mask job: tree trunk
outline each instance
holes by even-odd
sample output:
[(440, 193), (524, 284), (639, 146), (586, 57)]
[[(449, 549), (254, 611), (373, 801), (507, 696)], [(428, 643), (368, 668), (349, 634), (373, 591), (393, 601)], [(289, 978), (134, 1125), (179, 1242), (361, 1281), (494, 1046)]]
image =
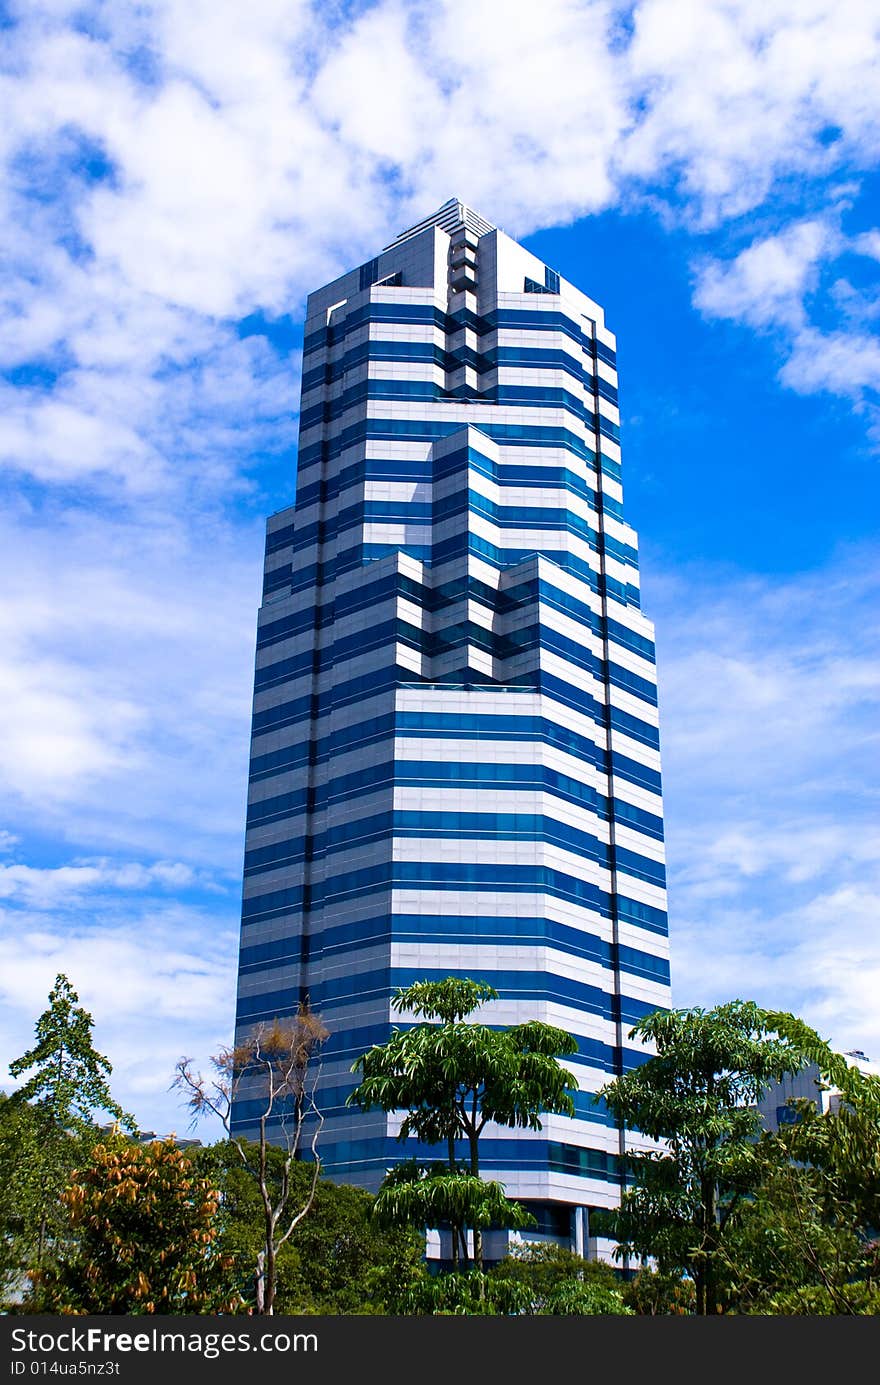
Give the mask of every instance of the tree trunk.
[[(474, 1266), (478, 1273), (482, 1274), (483, 1268), (483, 1245), (481, 1228), (474, 1226), (473, 1231), (473, 1256)], [(478, 1136), (472, 1130), (469, 1135), (470, 1157), (470, 1171), (473, 1177), (479, 1177), (479, 1165)], [(483, 1297), (483, 1290), (481, 1285), (480, 1296)]]
[[(461, 1229), (458, 1223), (451, 1222), (451, 1260), (453, 1273), (459, 1269), (459, 1253)], [(448, 1163), (450, 1174), (455, 1172), (455, 1151), (454, 1134), (449, 1134), (448, 1139)]]
[(697, 1290), (697, 1313), (701, 1315), (716, 1315), (718, 1310), (715, 1287), (715, 1252), (717, 1237), (716, 1208), (716, 1192), (714, 1180), (702, 1179), (702, 1228), (701, 1267)]
[(706, 1295), (706, 1283), (704, 1269), (695, 1269), (694, 1273), (695, 1287), (695, 1310), (697, 1315), (706, 1315), (707, 1310), (706, 1305), (707, 1300)]
[(267, 1248), (265, 1280), (265, 1298), (263, 1311), (264, 1315), (274, 1315), (274, 1303), (276, 1292), (276, 1262), (275, 1247), (271, 1239)]
[(255, 1280), (255, 1315), (274, 1315), (274, 1301), (276, 1293), (276, 1262), (274, 1248), (270, 1242), (267, 1247), (260, 1250), (257, 1255), (257, 1264)]
[(276, 1275), (275, 1258), (275, 1229), (268, 1185), (267, 1159), (266, 1117), (264, 1113), (260, 1118), (259, 1143), (259, 1186), (263, 1204), (264, 1226), (264, 1245), (257, 1257), (258, 1270), (257, 1283), (257, 1314), (270, 1315), (274, 1314), (275, 1280)]

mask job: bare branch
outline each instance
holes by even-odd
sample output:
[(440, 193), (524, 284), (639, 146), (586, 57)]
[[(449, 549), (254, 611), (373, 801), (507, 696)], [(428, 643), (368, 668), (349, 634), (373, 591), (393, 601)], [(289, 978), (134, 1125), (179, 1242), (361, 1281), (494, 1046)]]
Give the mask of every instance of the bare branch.
[[(295, 1016), (258, 1025), (234, 1049), (223, 1049), (211, 1059), (215, 1075), (210, 1082), (184, 1057), (178, 1063), (173, 1084), (187, 1094), (187, 1103), (193, 1112), (193, 1121), (210, 1112), (218, 1117), (257, 1186), (263, 1207), (264, 1243), (256, 1258), (255, 1282), (258, 1314), (272, 1314), (275, 1295), (277, 1253), (314, 1204), (321, 1168), (317, 1145), (324, 1121), (314, 1098), (321, 1067), (314, 1065), (329, 1031), (305, 1003)], [(244, 1142), (231, 1135), (232, 1104), (242, 1091), (263, 1107), (256, 1119), (259, 1133), (257, 1162), (249, 1156)], [(310, 1145), (313, 1167), (308, 1192), (301, 1206), (290, 1215), (291, 1167), (298, 1156), (307, 1119), (313, 1123)], [(284, 1152), (280, 1173), (280, 1184), (273, 1187), (267, 1130), (270, 1119), (279, 1131)], [(280, 1237), (277, 1230), (283, 1218), (286, 1229)]]

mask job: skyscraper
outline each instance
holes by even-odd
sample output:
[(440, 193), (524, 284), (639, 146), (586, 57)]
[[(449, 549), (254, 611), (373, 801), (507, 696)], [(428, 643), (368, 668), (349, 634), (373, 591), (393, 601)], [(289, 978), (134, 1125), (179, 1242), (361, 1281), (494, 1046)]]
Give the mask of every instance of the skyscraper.
[[(455, 973), (489, 981), (501, 995), (479, 1017), (501, 1025), (539, 1017), (576, 1035), (579, 1091), (576, 1118), (548, 1116), (541, 1132), (488, 1129), (482, 1139), (482, 1170), (532, 1207), (543, 1230), (580, 1241), (584, 1222), (575, 1209), (614, 1206), (619, 1199), (621, 1136), (589, 1095), (630, 1062), (626, 1033), (637, 1017), (669, 1002), (669, 980), (653, 629), (640, 607), (636, 535), (623, 519), (615, 345), (599, 305), (473, 211), (453, 199), (369, 261), (309, 296), (305, 329), (296, 504), (268, 520), (263, 601), (258, 629), (237, 1017), (238, 1034), (309, 1001), (331, 1032), (321, 1073), (322, 1155), (329, 1175), (373, 1189), (405, 1149), (393, 1139), (397, 1118), (345, 1108), (354, 1059), (402, 1020), (389, 1009), (394, 988)], [(256, 1107), (244, 1091), (233, 1112), (236, 1131), (253, 1134)]]

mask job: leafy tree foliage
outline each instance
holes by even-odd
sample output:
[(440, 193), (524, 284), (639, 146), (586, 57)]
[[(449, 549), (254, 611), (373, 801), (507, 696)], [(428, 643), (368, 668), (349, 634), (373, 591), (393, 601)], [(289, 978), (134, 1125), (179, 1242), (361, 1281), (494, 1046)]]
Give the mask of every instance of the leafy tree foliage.
[(803, 1022), (785, 1014), (773, 1014), (770, 1020), (816, 1064), (823, 1085), (837, 1087), (841, 1100), (824, 1113), (813, 1101), (794, 1102), (794, 1121), (763, 1137), (756, 1148), (761, 1178), (753, 1196), (740, 1209), (727, 1246), (727, 1272), (731, 1302), (741, 1312), (800, 1314), (880, 1314), (880, 1080), (850, 1065)]
[(49, 997), (49, 1005), (36, 1022), (36, 1043), (31, 1049), (10, 1064), (9, 1071), (15, 1078), (33, 1069), (33, 1073), (13, 1095), (11, 1101), (36, 1103), (62, 1129), (90, 1127), (95, 1110), (107, 1112), (127, 1128), (134, 1129), (134, 1119), (126, 1114), (110, 1094), (108, 1079), (112, 1069), (108, 1059), (96, 1051), (92, 1044), (93, 1018), (78, 1002), (78, 997), (65, 974), (58, 974)]
[(75, 1235), (71, 1247), (48, 1269), (35, 1272), (27, 1311), (84, 1314), (167, 1314), (231, 1312), (241, 1303), (230, 1277), (231, 1259), (220, 1248), (219, 1193), (208, 1180), (197, 1174), (183, 1152), (170, 1140), (143, 1146), (117, 1135), (94, 1147), (89, 1164), (74, 1173), (72, 1183), (62, 1196)]
[(753, 1197), (744, 1203), (725, 1242), (725, 1260), (720, 1274), (731, 1309), (743, 1313), (801, 1315), (880, 1313), (880, 1247), (873, 1236), (866, 1235), (854, 1220), (852, 1206), (829, 1195), (823, 1170), (792, 1164), (772, 1140), (765, 1151), (766, 1162), (761, 1181)]
[(503, 1184), (473, 1175), (466, 1166), (457, 1165), (451, 1170), (444, 1163), (420, 1164), (416, 1161), (404, 1161), (389, 1171), (376, 1198), (373, 1210), (376, 1220), (386, 1225), (423, 1227), (449, 1225), (458, 1231), (469, 1226), (476, 1236), (495, 1225), (519, 1229), (534, 1226), (534, 1218), (519, 1204), (508, 1200)]
[[(212, 1058), (214, 1080), (205, 1079), (186, 1057), (177, 1062), (175, 1084), (186, 1093), (195, 1119), (209, 1111), (220, 1119), (260, 1195), (263, 1223), (262, 1243), (256, 1253), (255, 1293), (257, 1314), (274, 1314), (279, 1253), (313, 1205), (320, 1173), (318, 1142), (324, 1120), (314, 1100), (319, 1071), (318, 1058), (329, 1031), (305, 1003), (294, 1017), (256, 1026), (238, 1048), (224, 1049)], [(255, 1146), (231, 1135), (232, 1103), (239, 1092), (262, 1107), (258, 1119), (259, 1138)], [(279, 1177), (274, 1181), (270, 1174), (272, 1155), (268, 1132), (270, 1120), (274, 1123), (274, 1136), (283, 1146)], [(310, 1158), (309, 1182), (304, 1188), (300, 1179), (293, 1180), (294, 1164), (301, 1159), (306, 1141)]]
[(47, 1256), (66, 1231), (66, 1219), (59, 1197), (82, 1153), (84, 1141), (73, 1134), (65, 1135), (44, 1111), (25, 1102), (15, 1102), (0, 1094), (0, 1307), (10, 1306), (24, 1287), (26, 1270), (45, 1262)]
[(625, 1305), (622, 1289), (612, 1268), (601, 1261), (588, 1261), (556, 1243), (532, 1242), (514, 1247), (510, 1254), (488, 1273), (493, 1284), (518, 1284), (524, 1291), (523, 1311), (531, 1314), (576, 1316), (603, 1314), (626, 1315), (632, 1310)]
[(494, 1281), (483, 1271), (472, 1268), (434, 1275), (425, 1270), (391, 1297), (392, 1311), (395, 1315), (418, 1316), (499, 1316), (520, 1315), (527, 1311), (527, 1292), (521, 1285)]
[(694, 1314), (695, 1308), (695, 1287), (693, 1281), (677, 1272), (663, 1272), (644, 1265), (631, 1281), (622, 1286), (622, 1297), (625, 1304), (637, 1315), (652, 1316), (681, 1316)]
[(105, 1112), (130, 1129), (134, 1120), (124, 1113), (109, 1091), (110, 1061), (92, 1047), (93, 1017), (78, 1004), (78, 997), (65, 975), (57, 975), (48, 1006), (36, 1021), (34, 1046), (9, 1065), (12, 1076), (30, 1075), (11, 1095), (0, 1102), (0, 1294), (8, 1302), (21, 1290), (26, 1269), (48, 1265), (70, 1227), (60, 1198), (74, 1168), (83, 1161), (100, 1133), (92, 1120), (96, 1112)]
[[(392, 1311), (388, 1302), (422, 1273), (422, 1238), (405, 1228), (377, 1226), (371, 1214), (373, 1198), (363, 1190), (321, 1179), (316, 1185), (308, 1217), (301, 1219), (277, 1256), (276, 1312), (287, 1314), (380, 1314)], [(198, 1170), (221, 1190), (220, 1218), (223, 1249), (232, 1256), (237, 1287), (246, 1303), (256, 1303), (255, 1264), (264, 1236), (263, 1205), (260, 1192), (232, 1142), (223, 1142), (189, 1153)], [(302, 1206), (312, 1191), (313, 1165), (295, 1161), (288, 1172), (291, 1205)], [(284, 1178), (285, 1150), (270, 1145), (266, 1155), (270, 1197), (276, 1201)], [(247, 1149), (252, 1164), (259, 1159), (258, 1145)]]
[(539, 1243), (519, 1247), (486, 1274), (476, 1270), (431, 1276), (427, 1273), (409, 1285), (395, 1300), (395, 1311), (403, 1314), (508, 1316), (537, 1315), (571, 1316), (604, 1315), (629, 1315), (633, 1311), (625, 1306), (615, 1274), (609, 1266), (584, 1260), (559, 1246)]
[(655, 1257), (660, 1270), (689, 1274), (694, 1280), (698, 1314), (719, 1312), (720, 1270), (729, 1219), (761, 1179), (755, 1143), (761, 1126), (756, 1104), (769, 1082), (801, 1068), (806, 1057), (799, 1037), (781, 1032), (774, 1018), (751, 1002), (736, 1000), (707, 1011), (699, 1008), (653, 1013), (643, 1018), (629, 1033), (653, 1043), (657, 1053), (640, 1066), (607, 1085), (600, 1093), (619, 1122), (665, 1144), (659, 1149), (629, 1155), (635, 1185), (625, 1193), (614, 1224), (622, 1252), (644, 1259)]
[(544, 1314), (559, 1316), (584, 1316), (603, 1315), (628, 1316), (633, 1315), (633, 1309), (626, 1305), (619, 1288), (588, 1281), (580, 1282), (574, 1281), (563, 1285), (550, 1296), (543, 1310)]
[(880, 1077), (863, 1072), (835, 1051), (801, 1020), (780, 1011), (769, 1015), (770, 1021), (816, 1065), (823, 1086), (836, 1088), (840, 1094), (839, 1102), (825, 1115), (811, 1102), (799, 1103), (798, 1120), (791, 1125), (782, 1127), (775, 1138), (793, 1161), (820, 1169), (824, 1175), (826, 1196), (851, 1207), (859, 1224), (880, 1231)]
[[(558, 1059), (575, 1051), (574, 1039), (566, 1032), (535, 1020), (500, 1031), (466, 1019), (485, 1001), (497, 998), (497, 992), (484, 982), (450, 976), (438, 982), (423, 981), (397, 992), (391, 1004), (398, 1013), (410, 1013), (424, 1021), (406, 1029), (395, 1028), (386, 1044), (375, 1046), (357, 1060), (352, 1070), (361, 1072), (361, 1081), (347, 1101), (363, 1108), (406, 1112), (398, 1137), (403, 1141), (411, 1135), (428, 1144), (447, 1144), (447, 1179), (461, 1177), (455, 1146), (458, 1140), (467, 1141), (469, 1178), (480, 1179), (479, 1139), (488, 1122), (540, 1130), (542, 1111), (574, 1113), (570, 1089), (577, 1087), (575, 1076), (560, 1066)], [(440, 1214), (440, 1199), (445, 1199), (445, 1217), (453, 1226), (454, 1260), (466, 1225), (473, 1231), (475, 1266), (481, 1271), (485, 1197), (474, 1184), (440, 1183), (434, 1175), (390, 1183), (377, 1204), (380, 1213), (398, 1205), (405, 1221), (414, 1220), (421, 1199), (423, 1226)], [(504, 1212), (507, 1225), (515, 1224), (522, 1210)]]

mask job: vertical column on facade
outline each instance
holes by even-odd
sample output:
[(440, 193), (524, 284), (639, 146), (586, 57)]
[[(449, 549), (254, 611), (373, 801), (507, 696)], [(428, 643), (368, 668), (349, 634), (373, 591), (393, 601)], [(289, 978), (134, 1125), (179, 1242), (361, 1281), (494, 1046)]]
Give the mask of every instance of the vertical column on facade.
[(332, 437), (343, 421), (333, 419), (333, 405), (344, 397), (347, 381), (342, 365), (347, 347), (345, 328), (336, 337), (337, 321), (344, 316), (345, 303), (327, 312), (325, 356), (324, 414), (319, 477), (319, 512), (316, 534), (314, 603), (314, 636), (308, 731), (308, 755), (306, 817), (304, 836), (301, 981), (298, 1004), (311, 1004), (311, 962), (314, 895), (315, 841), (320, 822), (326, 819), (326, 812), (319, 800), (320, 787), (319, 756), (320, 737), (328, 726), (326, 689), (332, 685), (335, 577), (332, 564), (339, 544), (330, 516), (331, 511), (338, 513), (340, 502), (338, 485), (334, 485)]
[(478, 238), (471, 229), (463, 226), (452, 232), (449, 243), (447, 308), (453, 319), (448, 328), (446, 347), (448, 355), (446, 389), (448, 396), (463, 399), (472, 399), (479, 393), (479, 374), (477, 368), (479, 340), (476, 328), (478, 277)]
[[(610, 698), (606, 672), (604, 695), (604, 744), (607, 769), (607, 786), (609, 847), (608, 862), (611, 883), (610, 894), (611, 955), (615, 1035), (614, 1076), (622, 1075), (624, 1042), (619, 944), (618, 879), (617, 874), (616, 829), (613, 788), (611, 726), (609, 702)], [(601, 613), (601, 635), (604, 667), (607, 672), (609, 663), (608, 622), (608, 595), (606, 565), (606, 542), (602, 460), (602, 441), (600, 433), (597, 385), (598, 361), (596, 350), (596, 323), (584, 317), (582, 321), (588, 345), (584, 347), (590, 363), (589, 379), (592, 383), (589, 389), (585, 373), (584, 390), (589, 413), (594, 420), (592, 438), (595, 455), (596, 503), (599, 567), (599, 594)], [(621, 1192), (625, 1186), (625, 1160), (626, 1146), (625, 1129), (618, 1129), (618, 1155)]]

